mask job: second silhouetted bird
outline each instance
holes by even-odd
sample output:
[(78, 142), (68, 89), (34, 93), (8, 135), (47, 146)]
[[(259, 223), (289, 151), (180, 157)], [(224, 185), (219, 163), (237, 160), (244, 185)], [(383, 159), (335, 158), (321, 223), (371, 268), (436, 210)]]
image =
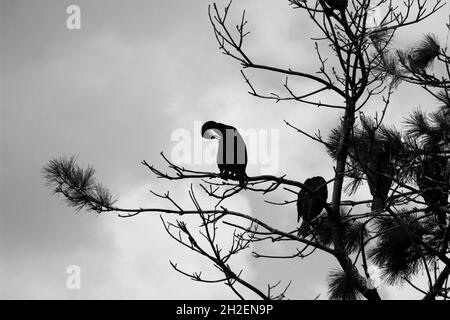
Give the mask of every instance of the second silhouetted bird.
[(302, 188), (298, 194), (297, 204), (298, 220), (299, 223), (301, 217), (303, 219), (302, 223), (299, 229), (298, 235), (302, 237), (307, 236), (310, 229), (311, 221), (315, 218), (321, 213), (325, 206), (327, 200), (328, 194), (327, 184), (325, 179), (320, 176), (316, 176), (306, 180), (304, 183), (305, 186), (311, 190), (311, 192), (306, 189), (307, 188)]

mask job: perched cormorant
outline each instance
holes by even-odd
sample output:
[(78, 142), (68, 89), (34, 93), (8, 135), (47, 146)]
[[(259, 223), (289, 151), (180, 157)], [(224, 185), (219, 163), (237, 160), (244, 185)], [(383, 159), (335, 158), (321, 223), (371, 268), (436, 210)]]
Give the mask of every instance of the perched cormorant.
[(304, 182), (304, 185), (316, 193), (310, 194), (306, 189), (301, 189), (298, 195), (297, 205), (298, 219), (298, 223), (302, 216), (303, 220), (299, 230), (298, 235), (304, 237), (308, 234), (310, 227), (311, 221), (315, 218), (321, 213), (324, 208), (328, 195), (328, 191), (326, 182), (324, 178), (320, 176), (316, 176), (308, 179)]
[(208, 121), (203, 124), (201, 131), (202, 137), (206, 139), (218, 139), (219, 145), (217, 156), (217, 163), (222, 179), (228, 179), (228, 178), (239, 181), (240, 186), (244, 188), (247, 178), (247, 176), (245, 172), (247, 164), (247, 152), (245, 143), (241, 135), (234, 127), (224, 124), (212, 121)]

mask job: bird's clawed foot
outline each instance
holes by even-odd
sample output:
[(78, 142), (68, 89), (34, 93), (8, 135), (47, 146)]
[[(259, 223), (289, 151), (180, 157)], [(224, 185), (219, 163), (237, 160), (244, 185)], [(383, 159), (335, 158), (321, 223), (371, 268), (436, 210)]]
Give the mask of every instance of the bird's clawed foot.
[(227, 181), (230, 177), (230, 173), (229, 172), (224, 170), (225, 171), (220, 171), (219, 176), (220, 174), (220, 178)]

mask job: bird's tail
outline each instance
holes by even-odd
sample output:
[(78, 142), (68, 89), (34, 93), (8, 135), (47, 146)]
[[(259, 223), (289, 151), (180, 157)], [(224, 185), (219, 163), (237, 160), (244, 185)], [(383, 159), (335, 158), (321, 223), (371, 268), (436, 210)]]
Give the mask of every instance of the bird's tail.
[(306, 237), (308, 235), (310, 228), (310, 222), (308, 221), (303, 220), (303, 221), (299, 229), (298, 230), (298, 236), (301, 237)]

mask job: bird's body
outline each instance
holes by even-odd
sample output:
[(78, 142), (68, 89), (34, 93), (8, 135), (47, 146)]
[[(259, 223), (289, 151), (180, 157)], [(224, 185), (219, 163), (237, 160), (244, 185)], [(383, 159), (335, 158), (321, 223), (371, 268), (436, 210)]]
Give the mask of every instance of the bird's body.
[(241, 186), (245, 186), (247, 176), (245, 172), (248, 160), (246, 146), (244, 141), (237, 129), (231, 126), (212, 121), (206, 121), (202, 127), (202, 137), (209, 139), (217, 139), (219, 144), (217, 156), (217, 163), (222, 179), (228, 179), (228, 178), (239, 181)]
[(324, 208), (328, 195), (328, 191), (326, 182), (324, 178), (319, 176), (318, 176), (307, 179), (304, 183), (304, 185), (313, 191), (313, 195), (304, 188), (302, 188), (298, 194), (297, 204), (298, 220), (299, 223), (301, 217), (303, 219), (302, 223), (299, 229), (299, 236), (305, 237), (308, 233), (310, 228), (311, 221), (315, 218), (321, 213)]

